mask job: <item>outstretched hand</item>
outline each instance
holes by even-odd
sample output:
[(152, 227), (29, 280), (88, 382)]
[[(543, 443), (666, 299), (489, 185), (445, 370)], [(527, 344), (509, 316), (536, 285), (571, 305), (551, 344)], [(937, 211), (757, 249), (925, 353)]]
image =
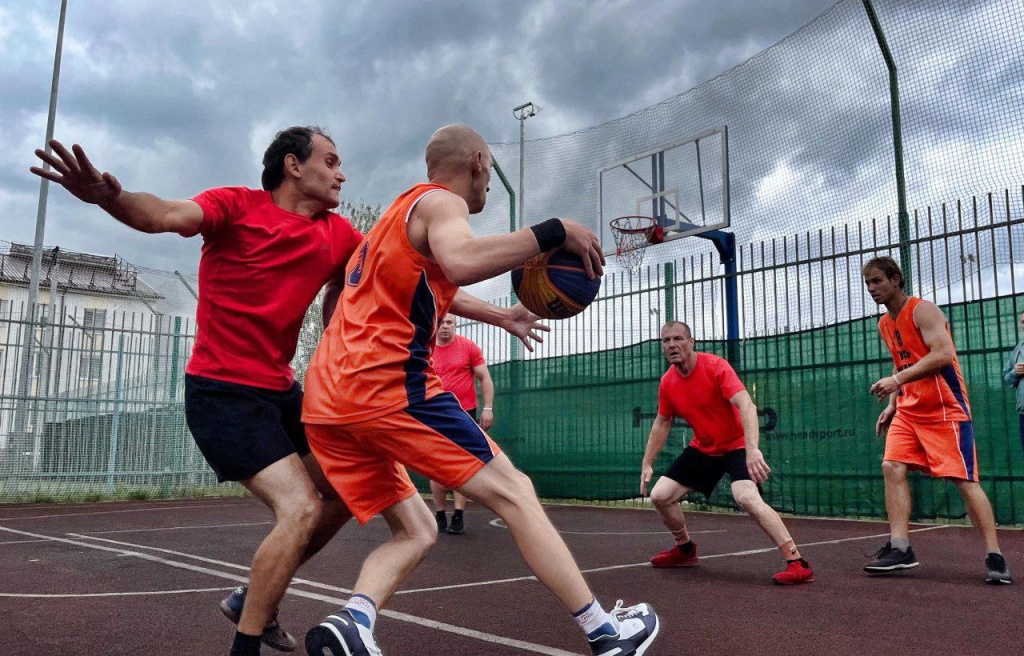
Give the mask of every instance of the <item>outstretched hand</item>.
[(543, 343), (543, 338), (538, 331), (550, 332), (550, 327), (538, 321), (539, 317), (528, 310), (522, 304), (518, 303), (510, 308), (505, 321), (502, 326), (505, 330), (519, 338), (529, 352), (533, 352), (533, 343)]
[(122, 193), (122, 187), (115, 177), (107, 172), (101, 173), (94, 167), (81, 146), (74, 144), (70, 152), (58, 140), (51, 140), (50, 145), (56, 155), (47, 154), (44, 150), (38, 149), (34, 152), (42, 161), (50, 165), (53, 169), (48, 171), (40, 167), (31, 167), (30, 172), (61, 185), (77, 198), (91, 204), (104, 204), (115, 200)]

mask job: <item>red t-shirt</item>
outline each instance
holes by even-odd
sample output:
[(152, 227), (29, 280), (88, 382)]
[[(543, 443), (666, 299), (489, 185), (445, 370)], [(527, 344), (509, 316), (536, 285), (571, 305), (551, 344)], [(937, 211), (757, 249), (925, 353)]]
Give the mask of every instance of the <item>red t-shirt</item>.
[(443, 388), (456, 396), (463, 409), (469, 411), (477, 408), (477, 400), (473, 368), (485, 363), (480, 347), (470, 340), (460, 335), (455, 335), (453, 341), (445, 346), (436, 343), (432, 358), (432, 364), (441, 381)]
[(728, 362), (720, 357), (706, 353), (698, 353), (696, 365), (689, 375), (683, 376), (674, 365), (663, 376), (660, 383), (658, 414), (669, 419), (680, 417), (690, 425), (694, 434), (691, 446), (708, 455), (717, 456), (745, 447), (744, 435), (739, 410), (728, 401), (745, 388)]
[(289, 212), (275, 205), (269, 192), (239, 187), (210, 189), (192, 198), (203, 210), (204, 218), (200, 230), (204, 240), (200, 262), (196, 341), (186, 369), (187, 373), (267, 389), (286, 390), (294, 383), (291, 365), (304, 315), (321, 288), (337, 273), (341, 272), (363, 237), (344, 217), (327, 211), (312, 218)]

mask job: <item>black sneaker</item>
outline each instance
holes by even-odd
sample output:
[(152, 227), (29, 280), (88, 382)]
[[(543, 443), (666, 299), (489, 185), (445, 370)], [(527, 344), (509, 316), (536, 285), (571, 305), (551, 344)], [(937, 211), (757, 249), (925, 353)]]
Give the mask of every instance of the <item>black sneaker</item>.
[[(273, 649), (285, 652), (291, 652), (295, 650), (296, 642), (294, 638), (280, 626), (277, 620), (277, 611), (265, 627), (261, 637), (262, 642)], [(220, 603), (220, 611), (232, 622), (237, 624), (242, 613), (247, 592), (247, 586), (239, 586)]]
[(451, 523), (448, 529), (448, 533), (455, 535), (460, 535), (464, 533), (464, 519), (462, 515), (454, 515), (452, 519)]
[(446, 514), (442, 511), (435, 512), (435, 516), (437, 524), (438, 534), (448, 533), (448, 524)]
[(620, 599), (610, 612), (619, 622), (619, 632), (615, 635), (605, 635), (589, 641), (593, 656), (642, 656), (654, 641), (659, 631), (659, 619), (653, 608), (644, 602), (631, 607), (623, 607)]
[(1001, 554), (995, 553), (989, 553), (986, 558), (985, 563), (987, 571), (986, 582), (993, 585), (1004, 584), (1012, 584), (1012, 578), (1005, 560)]
[(903, 552), (896, 548), (892, 547), (890, 542), (888, 542), (874, 554), (874, 559), (864, 567), (864, 571), (871, 573), (888, 573), (898, 570), (916, 568), (919, 564), (913, 551), (912, 547), (908, 547), (907, 551)]
[(308, 654), (318, 656), (382, 656), (382, 652), (376, 643), (371, 631), (355, 621), (349, 611), (342, 608), (311, 629), (305, 636), (305, 646)]

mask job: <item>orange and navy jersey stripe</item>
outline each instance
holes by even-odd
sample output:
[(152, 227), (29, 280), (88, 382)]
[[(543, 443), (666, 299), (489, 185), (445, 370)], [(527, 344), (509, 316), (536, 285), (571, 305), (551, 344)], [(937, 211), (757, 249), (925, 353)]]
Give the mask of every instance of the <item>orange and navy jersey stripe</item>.
[(350, 424), (380, 417), (442, 393), (442, 385), (430, 362), (439, 323), (448, 311), (459, 288), (447, 279), (439, 266), (415, 250), (408, 239), (407, 223), (417, 203), (430, 193), (449, 193), (442, 185), (420, 183), (404, 193), (385, 211), (377, 225), (368, 232), (361, 248), (351, 259), (346, 272), (346, 283), (334, 315), (315, 352), (306, 376), (303, 421), (312, 424)]
[[(971, 417), (969, 402), (957, 355), (954, 350), (953, 362), (931, 376), (903, 384), (897, 398), (897, 411), (910, 419), (929, 422), (953, 421), (957, 422), (970, 421)], [(894, 321), (887, 312), (879, 321), (879, 330), (892, 355), (897, 371), (905, 370), (925, 357), (930, 351), (914, 318), (914, 311), (923, 300), (910, 296)], [(950, 329), (947, 321), (946, 327), (947, 333)]]

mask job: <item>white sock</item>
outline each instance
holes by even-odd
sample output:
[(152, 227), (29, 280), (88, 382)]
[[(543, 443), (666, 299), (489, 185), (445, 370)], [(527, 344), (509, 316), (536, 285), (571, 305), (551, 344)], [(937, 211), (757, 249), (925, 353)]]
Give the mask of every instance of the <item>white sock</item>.
[(375, 626), (375, 622), (377, 618), (377, 608), (373, 601), (364, 595), (354, 594), (345, 605), (345, 609), (349, 610), (352, 614), (354, 619), (365, 626), (372, 632)]
[(589, 638), (594, 638), (606, 634), (615, 635), (618, 631), (618, 622), (613, 616), (606, 612), (595, 598), (591, 603), (573, 615), (578, 625)]

